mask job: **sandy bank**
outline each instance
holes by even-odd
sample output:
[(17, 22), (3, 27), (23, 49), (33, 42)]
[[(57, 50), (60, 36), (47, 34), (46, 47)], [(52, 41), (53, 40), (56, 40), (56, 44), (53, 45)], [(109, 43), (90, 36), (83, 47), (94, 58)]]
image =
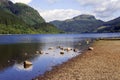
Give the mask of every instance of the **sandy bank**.
[(93, 44), (94, 50), (92, 51), (87, 51), (83, 54), (78, 56), (75, 58), (74, 58), (67, 62), (57, 67), (53, 67), (55, 68), (51, 71), (50, 72), (46, 72), (44, 76), (41, 76), (36, 79), (43, 80), (120, 80), (120, 40), (101, 40), (99, 41), (98, 41)]

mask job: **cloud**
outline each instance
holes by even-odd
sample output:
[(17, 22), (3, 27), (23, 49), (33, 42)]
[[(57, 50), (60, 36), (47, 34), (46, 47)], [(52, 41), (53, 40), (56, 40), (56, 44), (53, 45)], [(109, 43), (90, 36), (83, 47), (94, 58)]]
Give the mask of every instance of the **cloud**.
[(40, 14), (47, 22), (55, 20), (62, 20), (69, 19), (73, 17), (81, 14), (82, 13), (78, 10), (68, 9), (56, 9), (52, 10), (40, 11)]
[(82, 0), (76, 0), (78, 3), (79, 1), (79, 3), (82, 7), (86, 7), (91, 9), (91, 11), (89, 12), (93, 13), (98, 17), (102, 19), (109, 20), (107, 19), (111, 19), (113, 16), (116, 17), (120, 15), (115, 15), (117, 11), (118, 12), (120, 8), (120, 0), (84, 0), (86, 1)]
[(10, 0), (16, 3), (17, 2), (23, 3), (27, 4), (31, 2), (33, 0)]
[(77, 1), (82, 5), (94, 5), (99, 3), (105, 0), (75, 0)]
[(52, 4), (57, 2), (59, 0), (47, 0), (48, 2), (48, 3)]

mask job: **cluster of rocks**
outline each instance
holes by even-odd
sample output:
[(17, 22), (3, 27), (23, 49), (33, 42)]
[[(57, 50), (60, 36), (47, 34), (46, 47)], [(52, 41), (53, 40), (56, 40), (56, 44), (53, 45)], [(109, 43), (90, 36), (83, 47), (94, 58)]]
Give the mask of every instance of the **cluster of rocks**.
[[(48, 50), (51, 50), (60, 49), (60, 54), (62, 55), (66, 53), (64, 52), (67, 52), (72, 51), (76, 53), (77, 52), (79, 52), (79, 49), (67, 47), (57, 46), (56, 48), (54, 47), (49, 47)], [(24, 66), (25, 68), (31, 66), (32, 64), (32, 62), (28, 61), (24, 61)], [(36, 54), (48, 54), (50, 53), (45, 53), (45, 51), (41, 50), (38, 51), (37, 49)], [(87, 47), (89, 48), (87, 49), (92, 51), (94, 48), (92, 47)], [(86, 44), (89, 44), (91, 42), (88, 40), (86, 40)], [(81, 43), (78, 44), (81, 45)], [(27, 55), (27, 53), (24, 54)]]

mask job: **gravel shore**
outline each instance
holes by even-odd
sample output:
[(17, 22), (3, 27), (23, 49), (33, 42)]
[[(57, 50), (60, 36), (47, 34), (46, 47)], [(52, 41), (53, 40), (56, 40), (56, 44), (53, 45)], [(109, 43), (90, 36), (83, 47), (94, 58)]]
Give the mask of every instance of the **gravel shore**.
[(66, 62), (59, 66), (54, 67), (52, 71), (46, 72), (43, 76), (39, 76), (36, 80), (120, 80), (120, 40), (99, 40), (101, 41), (97, 41), (91, 46), (95, 49), (92, 51), (89, 50), (78, 56), (72, 59), (67, 62)]

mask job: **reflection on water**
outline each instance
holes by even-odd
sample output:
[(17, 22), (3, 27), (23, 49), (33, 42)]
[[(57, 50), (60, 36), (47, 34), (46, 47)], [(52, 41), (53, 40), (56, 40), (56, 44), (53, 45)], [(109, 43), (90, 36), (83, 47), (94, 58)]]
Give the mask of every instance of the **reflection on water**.
[[(0, 76), (0, 80), (30, 80), (35, 77), (41, 74), (41, 75), (45, 73), (47, 71), (51, 70), (53, 66), (61, 64), (66, 61), (73, 57), (77, 56), (77, 55), (81, 54), (81, 51), (85, 49), (88, 45), (86, 42), (86, 40), (92, 42), (92, 38), (99, 37), (120, 37), (120, 35), (118, 34), (105, 34), (99, 35), (91, 34), (93, 35), (85, 34), (81, 35), (77, 34), (75, 35), (8, 35), (1, 35), (0, 38)], [(26, 60), (31, 61), (33, 65), (25, 67), (23, 63)], [(60, 46), (64, 48), (70, 48), (73, 50), (67, 51), (65, 51), (57, 47)], [(39, 54), (39, 53), (42, 49), (43, 53), (44, 54)], [(75, 52), (73, 49), (78, 49), (79, 50)], [(59, 53), (63, 51), (65, 53), (61, 54)]]

